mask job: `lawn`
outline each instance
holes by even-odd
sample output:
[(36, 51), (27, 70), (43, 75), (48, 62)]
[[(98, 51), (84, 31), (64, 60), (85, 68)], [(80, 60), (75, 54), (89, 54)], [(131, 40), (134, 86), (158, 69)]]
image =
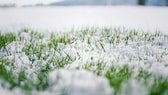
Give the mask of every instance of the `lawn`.
[(108, 28), (104, 27), (91, 27), (89, 28), (84, 28), (76, 30), (72, 29), (71, 31), (59, 32), (43, 32), (37, 31), (30, 29), (22, 29), (17, 32), (0, 33), (0, 93), (3, 95), (168, 95), (168, 35), (162, 33), (158, 31), (151, 32), (145, 31), (140, 30), (130, 29), (119, 27)]

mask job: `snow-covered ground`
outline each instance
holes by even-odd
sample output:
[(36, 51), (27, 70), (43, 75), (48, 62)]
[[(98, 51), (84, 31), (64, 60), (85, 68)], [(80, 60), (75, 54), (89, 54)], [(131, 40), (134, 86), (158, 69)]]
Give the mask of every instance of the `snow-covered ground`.
[(85, 7), (81, 7), (77, 6), (75, 7), (53, 7), (23, 8), (16, 8), (4, 9), (0, 9), (0, 28), (1, 30), (18, 29), (21, 27), (32, 27), (33, 29), (52, 30), (60, 30), (65, 29), (78, 28), (88, 26), (110, 26), (108, 27), (115, 26), (123, 26), (129, 28), (133, 28), (145, 30), (150, 31), (156, 31), (156, 30), (167, 33), (168, 29), (168, 8), (166, 7), (156, 7), (126, 6), (117, 6), (109, 7), (111, 6), (104, 7), (98, 6), (100, 7), (89, 7), (91, 6)]
[[(130, 30), (123, 28), (114, 28), (110, 29), (106, 28), (84, 28), (84, 29), (76, 31), (56, 33), (44, 33), (35, 32), (31, 30), (21, 30), (18, 32), (13, 34), (0, 34), (0, 92), (3, 95), (168, 95), (168, 49), (168, 36), (158, 32), (154, 33), (148, 33), (140, 31), (134, 30)], [(29, 93), (31, 94), (27, 94), (26, 91)]]
[[(168, 8), (164, 7), (149, 7), (117, 6), (115, 7), (54, 7), (30, 8), (0, 9), (0, 85), (0, 95), (77, 95), (168, 95), (168, 37), (168, 23), (167, 19), (168, 15)], [(84, 27), (83, 29), (73, 30), (72, 27), (79, 28)], [(36, 29), (45, 31), (42, 34), (41, 31), (36, 31)], [(27, 29), (17, 30), (25, 27), (29, 28)], [(1, 33), (2, 32), (11, 32), (6, 34)], [(64, 32), (57, 32), (56, 30), (64, 31)], [(114, 26), (121, 26), (119, 28)], [(134, 28), (131, 30), (127, 28)], [(72, 31), (65, 31), (70, 29)], [(49, 30), (52, 33), (48, 33)], [(154, 32), (152, 33), (146, 33), (148, 32)]]

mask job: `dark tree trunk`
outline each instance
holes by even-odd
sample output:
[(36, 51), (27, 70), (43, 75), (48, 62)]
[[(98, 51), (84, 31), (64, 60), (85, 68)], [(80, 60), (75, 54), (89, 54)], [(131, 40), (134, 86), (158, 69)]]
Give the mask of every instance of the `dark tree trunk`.
[(138, 4), (141, 5), (145, 5), (145, 0), (138, 0)]

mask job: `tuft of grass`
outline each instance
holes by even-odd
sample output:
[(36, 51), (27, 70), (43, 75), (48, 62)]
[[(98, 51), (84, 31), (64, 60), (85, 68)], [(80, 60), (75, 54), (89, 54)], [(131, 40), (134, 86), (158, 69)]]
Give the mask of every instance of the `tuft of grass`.
[(50, 48), (54, 48), (56, 51), (57, 49), (58, 44), (65, 44), (63, 45), (72, 44), (74, 41), (74, 39), (69, 37), (68, 34), (65, 34), (61, 35), (61, 37), (56, 36), (55, 34), (51, 34), (50, 41), (48, 45)]
[[(94, 73), (99, 76), (104, 76), (105, 66), (106, 63), (100, 60), (97, 61), (99, 62), (92, 62), (88, 63), (82, 67), (84, 69)], [(92, 68), (97, 68), (93, 70)]]
[[(167, 95), (168, 93), (167, 93), (167, 90), (168, 90), (168, 85), (167, 85), (168, 84), (168, 80), (161, 77), (159, 79), (155, 79), (153, 85), (151, 86), (150, 95)], [(167, 93), (167, 94), (166, 93)]]
[(12, 70), (12, 65), (12, 63), (6, 60), (1, 59), (0, 62), (0, 78), (9, 83), (10, 85), (9, 89), (13, 89), (16, 85), (17, 87), (17, 84), (15, 80), (15, 78), (12, 73), (12, 71), (13, 70), (8, 71), (6, 68), (6, 64), (7, 65), (11, 66), (10, 70), (11, 68)]
[(117, 95), (120, 90), (122, 83), (123, 83), (130, 79), (132, 74), (132, 72), (126, 64), (125, 66), (121, 68), (117, 68), (113, 66), (105, 73), (105, 77), (108, 79), (111, 86), (112, 87), (115, 89), (114, 94), (115, 95)]
[(12, 33), (2, 34), (0, 32), (0, 49), (3, 48), (7, 47), (5, 46), (7, 45), (13, 41), (14, 41), (16, 40), (16, 36)]
[(8, 82), (10, 86), (8, 88), (12, 90), (13, 89), (16, 87), (19, 87), (25, 90), (26, 91), (31, 91), (33, 89), (32, 86), (29, 85), (32, 85), (31, 81), (28, 79), (27, 78), (25, 72), (26, 71), (23, 71), (19, 72), (18, 76), (13, 73), (14, 69), (15, 69), (13, 65), (14, 64), (7, 60), (0, 60), (0, 78), (4, 80), (3, 81), (7, 82), (7, 84)]

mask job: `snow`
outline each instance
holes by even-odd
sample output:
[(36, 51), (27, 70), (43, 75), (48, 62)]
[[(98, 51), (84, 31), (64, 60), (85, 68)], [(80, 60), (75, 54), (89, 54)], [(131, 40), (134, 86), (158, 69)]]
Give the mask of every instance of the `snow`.
[(122, 88), (121, 95), (147, 95), (150, 93), (146, 90), (148, 89), (146, 88), (140, 84), (140, 83), (135, 80), (132, 79), (130, 80), (126, 83), (122, 85)]
[[(72, 38), (76, 40), (71, 44), (59, 43), (58, 44), (59, 51), (55, 51), (53, 47), (50, 50), (48, 46), (49, 42), (49, 38), (50, 33), (46, 34), (43, 39), (38, 40), (36, 37), (37, 35), (33, 38), (30, 32), (24, 33), (26, 32), (18, 33), (17, 39), (22, 39), (10, 43), (5, 47), (6, 51), (2, 48), (0, 51), (0, 56), (2, 59), (6, 59), (12, 62), (15, 70), (14, 69), (13, 74), (17, 77), (22, 70), (24, 70), (27, 78), (33, 80), (33, 82), (37, 82), (38, 74), (45, 68), (47, 64), (51, 67), (51, 71), (49, 71), (49, 76), (46, 82), (49, 82), (49, 86), (44, 90), (40, 92), (36, 91), (31, 91), (31, 95), (55, 95), (56, 92), (59, 95), (65, 94), (68, 95), (110, 95), (113, 91), (113, 87), (110, 87), (108, 81), (105, 77), (101, 77), (96, 75), (96, 70), (103, 68), (103, 71), (101, 71), (102, 76), (113, 66), (121, 68), (126, 65), (130, 67), (130, 69), (136, 73), (132, 76), (136, 77), (139, 73), (141, 69), (157, 77), (168, 78), (168, 69), (166, 65), (168, 64), (167, 57), (168, 59), (168, 53), (167, 49), (168, 43), (167, 36), (162, 35), (154, 37), (156, 38), (148, 42), (149, 37), (145, 38), (140, 36), (144, 33), (140, 32), (139, 31), (139, 35), (132, 35), (134, 40), (129, 39), (128, 45), (125, 44), (124, 40), (127, 35), (126, 29), (121, 29), (116, 32), (116, 31), (112, 29), (107, 34), (102, 30), (98, 28), (92, 36), (88, 33), (82, 35), (82, 32), (68, 32), (66, 37), (63, 33), (59, 33), (52, 38), (58, 38), (67, 37), (67, 39)], [(135, 80), (130, 80), (123, 85), (121, 89), (121, 95), (135, 95), (136, 92), (140, 95), (146, 95), (149, 93), (143, 87), (140, 83)], [(68, 54), (74, 61), (68, 61), (61, 69), (57, 68), (57, 61), (62, 58), (66, 58)], [(30, 45), (39, 53), (42, 55), (39, 59), (36, 53), (33, 54), (31, 49), (27, 51), (31, 54), (26, 56), (24, 49), (25, 48)], [(117, 44), (117, 36), (114, 44), (116, 45), (109, 44), (108, 40), (108, 35), (118, 36), (120, 41)], [(15, 90), (11, 91), (4, 88), (0, 86), (0, 93), (6, 93), (6, 95), (13, 95)], [(43, 49), (39, 52), (40, 45), (44, 45)], [(6, 66), (7, 70), (10, 71), (10, 66)], [(102, 64), (99, 68), (97, 65), (99, 62)], [(103, 43), (104, 51), (100, 44)], [(19, 87), (16, 91), (22, 91)], [(88, 39), (90, 39), (90, 44), (88, 44)], [(18, 95), (25, 95), (19, 92), (17, 92), (22, 94), (16, 94)], [(87, 66), (90, 68), (86, 71)], [(80, 37), (81, 34), (84, 38)], [(31, 63), (34, 59), (33, 64)]]
[[(0, 51), (0, 56), (2, 59), (6, 59), (12, 62), (15, 69), (13, 72), (16, 77), (23, 69), (25, 72), (27, 77), (35, 82), (37, 81), (37, 74), (50, 62), (49, 66), (53, 71), (49, 71), (49, 76), (47, 80), (49, 82), (49, 86), (45, 90), (40, 92), (36, 91), (32, 92), (32, 95), (55, 95), (56, 92), (59, 95), (65, 94), (68, 95), (109, 95), (113, 92), (113, 88), (109, 86), (108, 80), (104, 77), (97, 76), (94, 71), (96, 71), (98, 67), (97, 64), (102, 62), (102, 67), (98, 68), (103, 68), (102, 75), (112, 66), (121, 67), (126, 65), (130, 67), (134, 72), (135, 78), (141, 69), (157, 77), (168, 78), (168, 67), (167, 69), (168, 61), (168, 53), (167, 49), (168, 47), (168, 43), (167, 36), (162, 35), (158, 37), (155, 36), (155, 39), (148, 41), (143, 37), (134, 35), (133, 40), (129, 39), (128, 45), (125, 44), (126, 28), (121, 28), (116, 33), (114, 29), (109, 31), (109, 35), (119, 36), (120, 42), (112, 44), (108, 43), (106, 36), (105, 31), (99, 29), (95, 30), (95, 34), (91, 36), (89, 33), (85, 35), (79, 34), (82, 32), (67, 32), (67, 38), (74, 38), (75, 40), (72, 44), (58, 43), (59, 50), (55, 51), (53, 47), (50, 50), (48, 46), (50, 38), (50, 33), (47, 31), (55, 32), (55, 30), (64, 31), (72, 28), (76, 29), (87, 26), (91, 27), (92, 26), (99, 27), (107, 26), (111, 27), (120, 26), (142, 30), (148, 32), (154, 32), (157, 30), (162, 32), (168, 34), (167, 29), (168, 23), (167, 19), (168, 15), (168, 8), (164, 7), (146, 7), (124, 6), (117, 6), (115, 7), (54, 7), (32, 8), (22, 8), (4, 9), (0, 9), (0, 29), (5, 32), (13, 32), (23, 27), (29, 27), (35, 30), (48, 30), (44, 33), (44, 37), (42, 40), (38, 40), (32, 37), (30, 31), (20, 33), (17, 38), (21, 41), (16, 41), (9, 43), (6, 47), (4, 51), (3, 47)], [(134, 79), (131, 79), (122, 85), (121, 91), (121, 95), (147, 95), (148, 93), (147, 89)], [(0, 86), (0, 93), (7, 95), (23, 95), (21, 88), (16, 88), (11, 91), (5, 88)], [(66, 58), (68, 56), (72, 57), (73, 61), (68, 61), (62, 69), (58, 69), (55, 65), (57, 65), (54, 62), (62, 58)], [(41, 54), (40, 59), (35, 53), (33, 54), (31, 49), (27, 51), (31, 54), (27, 56), (24, 50), (30, 43), (33, 48), (37, 52)], [(59, 33), (53, 38), (60, 38), (64, 36), (64, 33)], [(40, 45), (44, 45), (43, 49), (39, 52)], [(86, 66), (90, 66), (88, 71), (84, 70)], [(7, 70), (10, 71), (10, 67), (6, 66)], [(79, 35), (84, 36), (83, 40)], [(143, 31), (138, 33), (143, 35)], [(88, 44), (88, 39), (89, 39), (91, 44)]]
[(9, 89), (6, 89), (0, 85), (0, 91), (1, 95), (23, 95), (23, 92), (18, 88), (12, 89), (14, 90), (9, 91)]
[(75, 6), (77, 7), (41, 7), (35, 8), (37, 7), (29, 8), (18, 8), (0, 9), (0, 29), (3, 30), (13, 31), (25, 27), (33, 28), (34, 29), (47, 31), (49, 30), (51, 31), (58, 30), (60, 31), (64, 29), (67, 30), (74, 28), (79, 28), (89, 26), (89, 27), (94, 26), (102, 26), (100, 27), (106, 26), (113, 27), (118, 26), (141, 30), (148, 31), (160, 31), (164, 33), (168, 33), (168, 27), (167, 29), (168, 23), (167, 19), (168, 15), (168, 8), (166, 7), (151, 7), (131, 6), (114, 6), (110, 7), (110, 6), (105, 7), (101, 6), (97, 7), (93, 7), (89, 6), (85, 7)]
[[(49, 79), (50, 85), (52, 85), (50, 90), (49, 88), (49, 90), (51, 94), (48, 95), (54, 95), (54, 93), (58, 93), (60, 92), (60, 95), (64, 94), (69, 95), (111, 95), (111, 89), (109, 85), (108, 80), (102, 77), (99, 77), (87, 71), (83, 70), (70, 71), (63, 69), (59, 69), (61, 70), (56, 70), (50, 73), (49, 75)], [(62, 94), (60, 91), (63, 91)]]

